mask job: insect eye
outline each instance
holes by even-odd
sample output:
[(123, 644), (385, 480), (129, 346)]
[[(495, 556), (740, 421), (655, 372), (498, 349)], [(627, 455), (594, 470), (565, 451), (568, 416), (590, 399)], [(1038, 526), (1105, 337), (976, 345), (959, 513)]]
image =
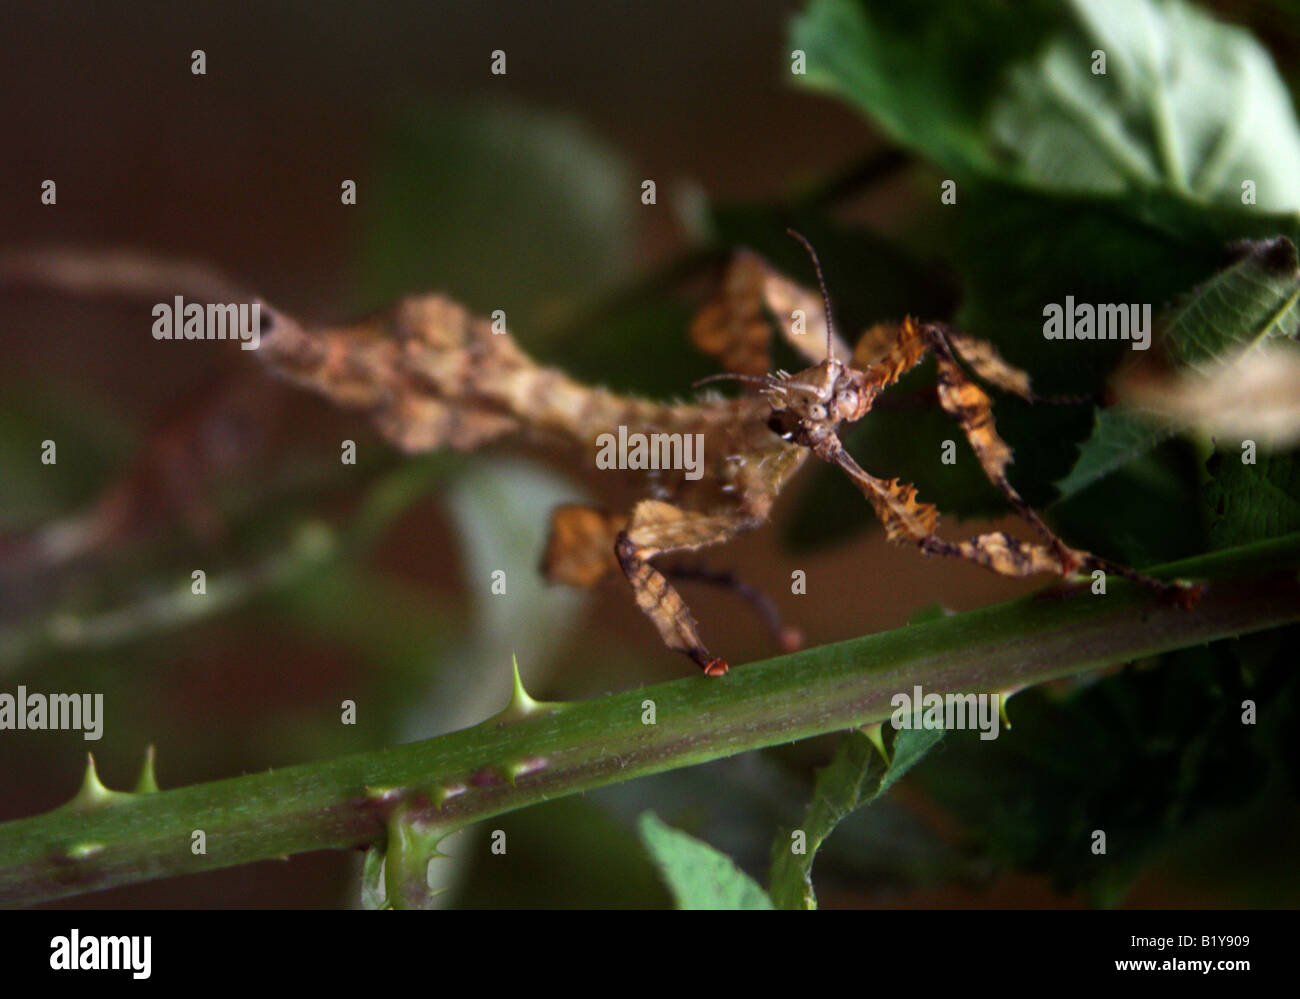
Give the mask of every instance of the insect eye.
[(768, 420), (768, 428), (783, 440), (792, 441), (799, 426), (797, 418), (787, 411), (781, 410), (772, 412)]
[(826, 410), (824, 406), (820, 404), (816, 404), (809, 408), (809, 414), (810, 418), (816, 421), (820, 421), (826, 419)]

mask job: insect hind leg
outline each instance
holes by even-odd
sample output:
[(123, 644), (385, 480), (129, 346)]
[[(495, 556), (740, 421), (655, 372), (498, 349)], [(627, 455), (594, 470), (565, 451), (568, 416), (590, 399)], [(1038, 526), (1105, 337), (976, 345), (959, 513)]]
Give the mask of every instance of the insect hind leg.
[(1010, 483), (1005, 470), (1012, 459), (1012, 451), (997, 433), (992, 410), (992, 401), (986, 392), (960, 368), (956, 360), (944, 328), (936, 324), (927, 324), (923, 329), (938, 366), (938, 395), (941, 406), (960, 426), (988, 479), (1023, 519), (1027, 521), (1051, 548), (1061, 563), (1065, 574), (1071, 573), (1082, 564), (1082, 554), (1071, 549), (1056, 535)]
[(946, 550), (955, 546), (937, 539), (921, 543), (924, 550), (939, 554), (955, 555), (988, 565), (1003, 574), (1018, 575), (1052, 570), (1048, 568), (1031, 568), (1024, 572), (994, 568), (996, 563), (1008, 568), (1048, 565), (1044, 558), (1049, 550), (1063, 576), (1096, 569), (1115, 574), (1162, 593), (1181, 593), (1185, 601), (1190, 590), (1181, 584), (1166, 582), (1066, 545), (1012, 486), (1006, 476), (1006, 468), (1012, 459), (1012, 451), (996, 432), (990, 396), (956, 363), (953, 345), (986, 379), (1031, 401), (1027, 377), (1021, 382), (1019, 371), (1006, 364), (989, 345), (939, 324), (927, 324), (922, 328), (938, 366), (938, 393), (941, 407), (958, 422), (989, 480), (1025, 521), (1029, 523), (1045, 542), (1047, 550), (1021, 542), (999, 532), (956, 545), (959, 551)]
[(726, 589), (749, 604), (762, 621), (774, 641), (783, 652), (797, 652), (803, 645), (803, 635), (798, 628), (785, 623), (777, 606), (770, 596), (731, 571), (710, 570), (698, 565), (680, 565), (666, 568), (663, 573), (671, 579), (705, 583)]

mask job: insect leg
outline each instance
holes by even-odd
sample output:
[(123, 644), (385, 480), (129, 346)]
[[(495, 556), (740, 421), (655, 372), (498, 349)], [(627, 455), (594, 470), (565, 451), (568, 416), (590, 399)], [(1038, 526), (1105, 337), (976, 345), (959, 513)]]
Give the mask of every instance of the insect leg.
[(1097, 402), (1097, 395), (1089, 393), (1040, 396), (1031, 389), (1029, 374), (1005, 361), (991, 343), (942, 324), (928, 324), (932, 331), (939, 332), (960, 359), (984, 382), (1002, 390), (1016, 395), (1028, 402), (1058, 405), (1075, 405)]
[(1166, 582), (1084, 551), (1066, 548), (1071, 561), (1063, 563), (1054, 549), (1044, 545), (1029, 543), (1002, 532), (991, 532), (966, 541), (952, 543), (932, 535), (921, 539), (920, 546), (925, 553), (961, 558), (1007, 576), (1026, 576), (1042, 572), (1053, 573), (1065, 576), (1077, 573), (1090, 573), (1098, 570), (1117, 575), (1164, 595), (1174, 596), (1187, 610), (1194, 606), (1203, 592), (1203, 586), (1180, 581)]
[[(1042, 572), (1064, 574), (1063, 563), (1054, 550), (1044, 545), (1027, 543), (1001, 532), (986, 534), (958, 543), (948, 542), (935, 533), (939, 514), (933, 505), (917, 501), (915, 487), (897, 480), (881, 480), (869, 475), (841, 448), (832, 446), (825, 457), (841, 467), (870, 501), (891, 542), (914, 543), (927, 553), (959, 558), (975, 563), (1003, 575), (1024, 576)], [(1075, 553), (1080, 563), (1086, 553)]]
[(1199, 589), (1155, 579), (1087, 552), (1070, 548), (1057, 539), (1056, 544), (1039, 544), (1022, 541), (1003, 532), (990, 532), (962, 542), (950, 542), (935, 534), (938, 516), (934, 506), (917, 501), (915, 487), (895, 480), (880, 480), (866, 473), (834, 438), (818, 454), (841, 467), (868, 499), (885, 528), (889, 541), (916, 544), (926, 553), (964, 559), (1001, 575), (1022, 577), (1044, 572), (1066, 576), (1082, 571), (1100, 570), (1116, 574), (1163, 593), (1175, 593), (1185, 605), (1191, 605), (1199, 595)]
[(664, 569), (665, 575), (675, 580), (686, 580), (706, 583), (725, 588), (750, 604), (763, 621), (774, 641), (783, 651), (790, 652), (796, 651), (802, 646), (803, 638), (801, 632), (795, 627), (784, 624), (779, 610), (770, 596), (730, 571), (713, 571), (700, 566), (680, 565)]
[(1012, 459), (1012, 451), (997, 433), (992, 411), (992, 400), (977, 383), (966, 375), (957, 363), (944, 333), (935, 325), (925, 327), (930, 346), (935, 355), (938, 367), (938, 396), (942, 408), (958, 422), (988, 479), (1017, 511), (1052, 548), (1067, 574), (1078, 567), (1077, 554), (1067, 547), (1025, 501), (1007, 479), (1006, 470)]
[[(996, 432), (991, 399), (957, 364), (949, 343), (952, 333), (936, 325), (929, 325), (925, 328), (938, 364), (938, 392), (941, 405), (960, 425), (989, 480), (1045, 541), (1060, 564), (1061, 575), (1069, 575), (1080, 570), (1091, 571), (1098, 569), (1116, 574), (1160, 592), (1179, 592), (1182, 588), (1066, 545), (1024, 500), (1006, 478), (1006, 467), (1012, 460), (1011, 450)], [(1000, 359), (989, 345), (957, 333), (967, 341), (967, 350), (979, 350), (985, 377), (1014, 391), (1021, 391), (1008, 380), (1018, 373)], [(989, 547), (1001, 550), (1002, 541), (987, 535)], [(1032, 399), (1026, 376), (1021, 394)], [(1013, 546), (1005, 548), (1008, 553), (1014, 550)]]
[[(765, 260), (752, 252), (740, 251), (733, 257), (717, 295), (698, 312), (691, 325), (691, 341), (704, 353), (717, 357), (727, 371), (756, 376), (767, 374), (771, 369), (772, 317), (783, 338), (813, 365), (825, 359), (828, 339), (826, 310), (819, 295), (791, 281), (772, 268)], [(844, 343), (832, 335), (832, 348), (839, 359), (847, 360), (850, 352)], [(795, 315), (803, 317), (801, 329), (794, 326)]]
[(1032, 402), (1037, 398), (1031, 390), (1029, 376), (1026, 372), (1007, 363), (992, 344), (945, 325), (937, 324), (927, 324), (926, 328), (931, 337), (953, 350), (971, 369), (980, 379), (993, 386)]
[(681, 550), (691, 550), (724, 541), (739, 531), (752, 525), (745, 518), (734, 515), (711, 515), (687, 511), (662, 501), (644, 500), (635, 507), (628, 529), (619, 533), (614, 548), (619, 563), (632, 586), (637, 604), (655, 626), (667, 647), (686, 654), (709, 675), (721, 675), (729, 670), (726, 661), (711, 654), (700, 639), (695, 622), (684, 600), (662, 572), (649, 563), (658, 554)]

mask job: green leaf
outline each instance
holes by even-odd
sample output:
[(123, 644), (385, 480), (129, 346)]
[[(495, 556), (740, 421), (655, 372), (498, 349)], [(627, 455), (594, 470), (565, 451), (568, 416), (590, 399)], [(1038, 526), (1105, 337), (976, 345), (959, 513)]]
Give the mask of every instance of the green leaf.
[(1300, 133), (1288, 93), (1266, 50), (1245, 30), (1224, 24), (1180, 0), (1072, 0), (1075, 24), (1053, 40), (1037, 58), (1010, 71), (1005, 91), (992, 107), (988, 127), (1007, 168), (1022, 183), (1054, 191), (1112, 196), (1143, 189), (1164, 189), (1194, 201), (1242, 206), (1243, 180), (1253, 181), (1256, 207), (1272, 213), (1300, 209)]
[[(1048, 341), (1043, 337), (1044, 307), (1073, 296), (1077, 303), (1148, 303), (1162, 321), (1170, 307), (1225, 267), (1224, 245), (1247, 238), (1273, 239), (1280, 232), (1294, 236), (1295, 219), (1197, 206), (1169, 195), (1108, 200), (1057, 197), (1005, 185), (968, 185), (963, 194), (953, 250), (967, 290), (957, 324), (994, 342), (1006, 358), (1031, 373), (1035, 389), (1045, 395), (1090, 395), (1100, 392), (1114, 367), (1138, 354), (1124, 341)], [(1092, 427), (1091, 412), (1078, 407), (1037, 407), (1033, 409), (1036, 420), (1056, 409), (1071, 408), (1084, 417), (1075, 437), (1053, 428), (1051, 438), (1056, 456), (1074, 460), (1073, 446), (1085, 440)], [(1068, 463), (1045, 477), (1030, 462), (1026, 445), (1047, 436), (1044, 428), (1021, 440), (1008, 438), (1016, 453), (1015, 471), (1049, 483), (1069, 473)]]
[(1256, 464), (1245, 464), (1238, 455), (1229, 452), (1214, 454), (1208, 463), (1211, 478), (1205, 489), (1204, 500), (1209, 520), (1209, 533), (1212, 546), (1218, 548), (1268, 539), (1300, 528), (1300, 465), (1294, 453), (1282, 455), (1259, 455)]
[(1190, 442), (1173, 437), (1113, 473), (1098, 480), (1051, 506), (1052, 521), (1061, 536), (1077, 547), (1130, 566), (1140, 567), (1193, 556), (1206, 550), (1205, 524), (1198, 498), (1204, 476), (1204, 455)]
[(1297, 248), (1291, 240), (1280, 235), (1276, 239), (1244, 242), (1237, 247), (1240, 259), (1195, 289), (1186, 302), (1173, 314), (1164, 340), (1174, 361), (1195, 368), (1225, 355), (1248, 348), (1270, 337), (1296, 339), (1300, 323), (1300, 269), (1297, 265)]
[[(772, 847), (771, 894), (777, 908), (816, 909), (816, 899), (811, 880), (812, 867), (818, 851), (826, 839), (847, 816), (881, 796), (943, 738), (943, 729), (899, 729), (893, 741), (891, 761), (886, 763), (875, 743), (859, 729), (845, 734), (831, 763), (817, 774), (812, 798), (800, 829), (780, 831)], [(796, 852), (794, 845), (798, 833), (800, 851)]]
[[(1233, 355), (1269, 338), (1296, 338), (1300, 325), (1300, 275), (1295, 244), (1285, 236), (1268, 240), (1244, 241), (1235, 248), (1240, 259), (1193, 290), (1170, 317), (1163, 340), (1164, 348), (1177, 364), (1200, 369), (1216, 359)], [(1067, 498), (1150, 451), (1178, 430), (1155, 415), (1127, 409), (1097, 410), (1093, 433), (1080, 449), (1079, 457), (1070, 473), (1056, 484), (1062, 498)]]
[(1077, 493), (1144, 454), (1172, 435), (1173, 431), (1144, 416), (1121, 409), (1096, 409), (1093, 433), (1080, 448), (1078, 459), (1069, 474), (1056, 483), (1061, 499), (1067, 498)]
[(997, 166), (980, 121), (995, 92), (1001, 68), (1013, 59), (1031, 54), (1053, 22), (1049, 5), (1041, 3), (1002, 4), (984, 0), (943, 0), (918, 13), (915, 4), (890, 0), (868, 4), (849, 0), (815, 0), (792, 26), (792, 45), (807, 54), (807, 74), (797, 79), (801, 84), (839, 96), (870, 118), (895, 141), (915, 149), (948, 169), (992, 171)]
[(652, 812), (645, 812), (639, 822), (639, 831), (642, 839), (673, 895), (678, 909), (772, 909), (772, 903), (765, 891), (726, 856), (705, 843), (666, 825)]
[[(959, 296), (946, 270), (899, 243), (858, 227), (847, 227), (816, 207), (730, 203), (715, 207), (711, 219), (719, 241), (726, 247), (744, 246), (761, 254), (779, 271), (815, 289), (816, 281), (806, 253), (787, 233), (791, 227), (802, 233), (818, 250), (837, 325), (847, 335), (881, 321), (907, 314), (940, 315), (949, 313)], [(784, 344), (779, 337), (775, 341), (779, 350)]]
[[(681, 399), (695, 380), (718, 371), (711, 359), (692, 348), (688, 335), (693, 310), (687, 303), (670, 300), (654, 290), (646, 290), (612, 308), (575, 321), (570, 330), (540, 346), (533, 354), (539, 362), (561, 367), (570, 377), (615, 391), (662, 399)], [(637, 363), (628, 363), (633, 356)]]
[(890, 765), (880, 781), (879, 786), (873, 797), (878, 797), (886, 793), (894, 784), (904, 776), (943, 738), (944, 729), (904, 729), (899, 731), (892, 745)]
[(817, 0), (793, 26), (793, 43), (809, 55), (803, 84), (839, 95), (874, 120), (886, 133), (947, 169), (1061, 194), (1108, 197), (1167, 190), (1193, 202), (1241, 206), (1243, 180), (1254, 182), (1255, 206), (1267, 212), (1293, 212), (1300, 207), (1300, 131), (1286, 89), (1265, 49), (1244, 30), (1221, 23), (1178, 0), (1077, 0), (1065, 5), (940, 2), (919, 17), (912, 4)]

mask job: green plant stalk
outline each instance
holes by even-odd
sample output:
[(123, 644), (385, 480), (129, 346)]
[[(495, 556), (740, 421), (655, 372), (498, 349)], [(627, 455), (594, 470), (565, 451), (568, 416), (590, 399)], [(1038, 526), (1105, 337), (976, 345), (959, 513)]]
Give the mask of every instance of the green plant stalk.
[[(890, 718), (892, 694), (920, 684), (929, 692), (1007, 692), (1075, 673), (1300, 620), (1300, 533), (1214, 554), (1166, 567), (1162, 575), (1216, 580), (1191, 612), (1112, 578), (1108, 595), (1094, 595), (1088, 586), (1058, 587), (1004, 604), (746, 665), (719, 679), (692, 677), (585, 702), (559, 705), (536, 704), (521, 691), (504, 713), (473, 728), (421, 742), (275, 771), (145, 794), (86, 793), (51, 813), (0, 824), (0, 906), (24, 905), (124, 884), (329, 848), (347, 848), (385, 842), (394, 815), (431, 836), (558, 796)], [(196, 829), (206, 836), (206, 853), (191, 852)], [(655, 724), (642, 723), (648, 702), (654, 702)]]

